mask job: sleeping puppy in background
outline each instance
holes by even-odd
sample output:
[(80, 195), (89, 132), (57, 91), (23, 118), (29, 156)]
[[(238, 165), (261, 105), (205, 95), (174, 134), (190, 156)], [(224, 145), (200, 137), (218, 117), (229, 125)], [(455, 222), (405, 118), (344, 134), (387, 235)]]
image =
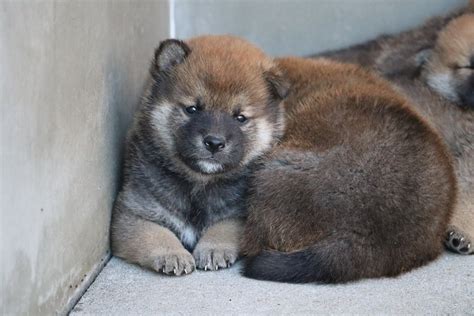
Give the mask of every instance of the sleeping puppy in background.
[(243, 40), (227, 36), (204, 36), (187, 41), (165, 40), (158, 48), (150, 69), (151, 83), (144, 97), (127, 140), (123, 184), (114, 206), (111, 228), (111, 242), (113, 254), (126, 260), (165, 274), (180, 275), (190, 273), (195, 269), (214, 270), (229, 267), (238, 257), (238, 243), (244, 215), (248, 176), (256, 159), (272, 147), (273, 143), (281, 133), (283, 114), (280, 103), (286, 92), (280, 73), (273, 61), (261, 51)]
[(472, 5), (455, 11), (445, 15), (432, 17), (420, 25), (407, 31), (402, 32), (398, 34), (382, 35), (377, 38), (361, 44), (351, 46), (347, 48), (325, 52), (312, 56), (315, 58), (323, 57), (338, 61), (357, 64), (372, 69), (378, 69), (385, 77), (389, 77), (392, 73), (398, 75), (403, 70), (415, 69), (417, 67), (406, 67), (407, 63), (412, 62), (414, 66), (416, 62), (412, 57), (416, 55), (421, 51), (432, 48), (438, 36), (438, 32), (448, 24), (453, 19), (467, 12), (474, 12), (474, 6)]
[(412, 105), (391, 88), (390, 84), (358, 66), (323, 60), (285, 58), (276, 60), (281, 70), (287, 74), (291, 86), (288, 97), (284, 102), (287, 120), (283, 138), (268, 154), (262, 168), (256, 171), (252, 178), (248, 217), (241, 245), (241, 252), (248, 257), (243, 272), (246, 277), (283, 282), (312, 282), (335, 283), (375, 277), (394, 276), (433, 261), (441, 253), (446, 229), (456, 197), (456, 181), (451, 160), (446, 147), (436, 132), (418, 115), (412, 110)]
[(428, 120), (442, 136), (449, 147), (454, 160), (459, 189), (457, 202), (447, 234), (446, 244), (449, 249), (461, 254), (474, 254), (474, 69), (474, 14), (466, 14), (452, 21), (440, 33), (434, 49), (429, 52), (422, 52), (422, 57), (416, 55), (414, 59), (424, 62), (419, 66), (420, 77), (414, 79), (401, 75), (392, 77), (392, 81), (397, 89), (410, 98), (422, 116)]
[(396, 34), (382, 35), (373, 40), (346, 48), (332, 51), (325, 52), (312, 56), (315, 58), (323, 57), (338, 61), (357, 64), (377, 71), (387, 78), (394, 76), (399, 76), (403, 71), (409, 71), (403, 75), (411, 76), (415, 76), (419, 74), (410, 72), (418, 69), (419, 61), (412, 57), (419, 56), (423, 58), (419, 53), (433, 48), (439, 33), (450, 21), (466, 13), (474, 13), (474, 0), (467, 6), (442, 16), (436, 16), (429, 19), (420, 25), (412, 29)]
[(427, 61), (422, 74), (422, 80), (426, 82), (432, 89), (436, 91), (448, 100), (464, 108), (474, 110), (474, 13), (464, 15), (454, 20), (450, 23), (441, 31), (431, 56), (427, 57)]
[(400, 34), (383, 38), (335, 52), (325, 54), (329, 57), (342, 61), (359, 63), (388, 79), (403, 93), (412, 99), (412, 103), (426, 120), (431, 123), (447, 144), (454, 161), (460, 190), (456, 207), (446, 235), (446, 247), (459, 254), (474, 254), (474, 121), (473, 98), (474, 88), (473, 83), (474, 29), (472, 18), (474, 11), (474, 0), (468, 7), (444, 17), (434, 17), (420, 27)]

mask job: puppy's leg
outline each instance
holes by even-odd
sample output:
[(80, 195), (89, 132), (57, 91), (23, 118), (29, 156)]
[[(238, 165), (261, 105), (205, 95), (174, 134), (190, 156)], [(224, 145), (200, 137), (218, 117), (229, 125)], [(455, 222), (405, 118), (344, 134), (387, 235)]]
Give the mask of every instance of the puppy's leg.
[(216, 270), (229, 267), (237, 260), (239, 251), (239, 241), (241, 233), (243, 229), (243, 221), (240, 219), (226, 219), (212, 226), (205, 232), (194, 250), (193, 255), (196, 261), (196, 266), (198, 269), (211, 270)]
[(178, 275), (191, 273), (195, 267), (195, 262), (193, 257), (183, 246), (179, 239), (168, 229), (150, 221), (145, 220), (133, 215), (116, 212), (113, 217), (111, 238), (113, 254), (126, 260), (165, 274)]
[(448, 249), (460, 254), (474, 254), (474, 205), (469, 201), (461, 200), (455, 209), (446, 236), (446, 245)]

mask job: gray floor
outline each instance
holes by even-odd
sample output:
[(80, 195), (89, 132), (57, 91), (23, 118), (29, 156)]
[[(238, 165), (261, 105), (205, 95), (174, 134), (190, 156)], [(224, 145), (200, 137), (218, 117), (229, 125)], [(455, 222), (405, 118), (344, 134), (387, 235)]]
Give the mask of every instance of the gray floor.
[(192, 314), (220, 314), (224, 313), (237, 314), (313, 314), (317, 313), (332, 314), (348, 313), (369, 314), (461, 314), (474, 315), (474, 255), (469, 257), (447, 254), (436, 262), (394, 279), (367, 280), (344, 285), (320, 285), (314, 284), (296, 285), (257, 281), (244, 278), (239, 275), (239, 267), (213, 272), (199, 272), (183, 277), (168, 277), (147, 271), (116, 258), (110, 261), (73, 310), (72, 315), (100, 314), (117, 315)]

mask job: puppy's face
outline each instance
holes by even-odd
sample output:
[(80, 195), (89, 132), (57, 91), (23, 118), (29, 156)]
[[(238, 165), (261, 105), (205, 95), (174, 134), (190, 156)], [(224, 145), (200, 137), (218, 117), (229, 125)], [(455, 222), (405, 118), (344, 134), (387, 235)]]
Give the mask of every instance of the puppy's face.
[(466, 14), (449, 23), (440, 33), (435, 47), (425, 66), (423, 74), (431, 87), (446, 98), (464, 107), (474, 108), (474, 14)]
[(269, 149), (283, 129), (283, 112), (280, 104), (286, 93), (287, 87), (272, 60), (266, 57), (260, 50), (240, 39), (226, 36), (208, 36), (198, 38), (185, 42), (174, 40), (168, 40), (162, 43), (156, 52), (151, 71), (154, 82), (151, 94), (152, 98), (150, 116), (160, 146), (166, 150), (174, 161), (192, 174), (220, 174), (235, 170), (245, 165)]

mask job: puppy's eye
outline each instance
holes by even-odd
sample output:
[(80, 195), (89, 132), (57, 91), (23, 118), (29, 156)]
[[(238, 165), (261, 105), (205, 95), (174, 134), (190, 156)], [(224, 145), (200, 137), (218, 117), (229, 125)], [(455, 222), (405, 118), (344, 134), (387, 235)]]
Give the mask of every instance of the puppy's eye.
[(236, 114), (235, 119), (241, 123), (243, 123), (247, 121), (247, 119), (244, 115), (240, 114), (238, 115), (237, 116)]
[(185, 108), (186, 112), (190, 114), (193, 114), (197, 112), (198, 110), (199, 109), (195, 106), (189, 106)]
[(454, 68), (461, 69), (472, 69), (470, 70), (474, 69), (474, 63), (470, 63), (472, 64), (463, 65), (459, 65)]

